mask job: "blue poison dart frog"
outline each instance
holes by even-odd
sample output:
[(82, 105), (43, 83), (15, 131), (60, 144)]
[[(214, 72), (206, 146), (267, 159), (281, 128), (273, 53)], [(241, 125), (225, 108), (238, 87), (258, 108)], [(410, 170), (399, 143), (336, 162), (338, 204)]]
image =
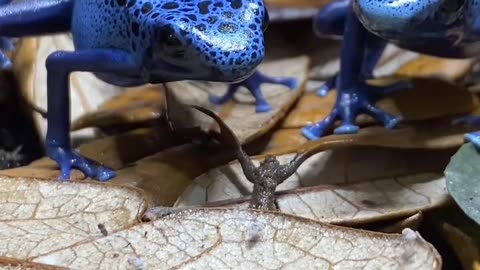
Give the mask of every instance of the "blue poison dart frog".
[[(379, 37), (400, 47), (421, 53), (438, 57), (453, 58), (468, 58), (477, 57), (480, 52), (480, 0), (378, 0), (354, 0), (352, 7), (363, 28)], [(480, 117), (467, 116), (455, 120), (454, 123), (465, 123), (475, 125), (480, 124)], [(480, 132), (465, 134), (466, 140), (471, 142), (480, 149)]]
[[(258, 91), (258, 83), (263, 82), (284, 83), (253, 72), (264, 58), (265, 51), (263, 34), (268, 24), (268, 15), (262, 0), (66, 0), (12, 1), (0, 0), (0, 47), (4, 52), (13, 48), (9, 38), (44, 35), (65, 32), (71, 32), (74, 44), (74, 51), (56, 51), (49, 55), (46, 61), (48, 96), (48, 126), (46, 140), (47, 155), (56, 161), (61, 170), (61, 179), (69, 179), (71, 168), (77, 168), (90, 177), (105, 181), (115, 176), (113, 171), (85, 158), (73, 150), (70, 143), (69, 94), (69, 74), (73, 72), (92, 72), (100, 79), (111, 84), (124, 87), (136, 86), (148, 83), (160, 83), (182, 80), (198, 80), (217, 81), (252, 85), (261, 107), (266, 105)], [(0, 67), (9, 68), (13, 63), (1, 52), (0, 57)]]
[[(329, 4), (318, 12), (313, 21), (315, 31), (317, 35), (326, 36), (343, 37), (341, 52), (340, 74), (331, 78), (319, 89), (318, 94), (323, 97), (333, 88), (337, 89), (337, 100), (330, 114), (320, 122), (307, 126), (301, 131), (310, 141), (321, 137), (337, 120), (341, 120), (341, 125), (333, 131), (337, 134), (355, 133), (360, 129), (355, 123), (355, 118), (361, 113), (369, 114), (379, 121), (387, 128), (393, 128), (400, 122), (401, 118), (387, 113), (372, 104), (383, 96), (404, 89), (411, 88), (411, 83), (401, 82), (385, 87), (377, 87), (366, 84), (366, 80), (372, 78), (372, 73), (388, 42), (392, 43), (402, 48), (433, 56), (449, 58), (465, 58), (476, 57), (480, 51), (480, 0), (339, 0)], [(480, 131), (466, 135), (466, 139), (480, 147)], [(461, 123), (480, 124), (480, 117), (463, 117), (454, 122)]]

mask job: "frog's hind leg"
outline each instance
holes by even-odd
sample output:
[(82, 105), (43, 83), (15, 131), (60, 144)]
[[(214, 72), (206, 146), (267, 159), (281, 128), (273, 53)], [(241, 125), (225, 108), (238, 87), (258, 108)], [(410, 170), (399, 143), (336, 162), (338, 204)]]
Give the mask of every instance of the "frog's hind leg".
[[(314, 31), (317, 36), (332, 36), (340, 38), (343, 34), (344, 31), (346, 18), (350, 7), (351, 0), (343, 0), (339, 1), (334, 1), (323, 8), (313, 17), (313, 27)], [(386, 41), (368, 32), (366, 35), (364, 59), (360, 75), (365, 79), (369, 79), (373, 78), (373, 70), (381, 57), (387, 44)], [(338, 83), (338, 73), (327, 80), (317, 91), (317, 95), (322, 96), (326, 96), (329, 92), (337, 87)]]
[(362, 113), (366, 113), (381, 122), (387, 128), (394, 128), (401, 120), (401, 118), (387, 113), (375, 106), (374, 102), (385, 95), (403, 89), (412, 87), (410, 83), (404, 82), (396, 83), (388, 86), (382, 87), (368, 85), (360, 75), (365, 60), (363, 56), (365, 52), (367, 31), (361, 24), (351, 8), (347, 14), (347, 19), (345, 24), (344, 37), (341, 48), (340, 74), (338, 79), (337, 96), (336, 102), (330, 114), (323, 120), (315, 124), (306, 126), (302, 131), (303, 135), (311, 140), (317, 139), (324, 135), (325, 131), (332, 127), (336, 120), (341, 120), (341, 125), (333, 131), (338, 134), (356, 133), (359, 129), (355, 122), (357, 116)]
[(256, 113), (269, 112), (272, 108), (270, 104), (266, 100), (263, 95), (261, 91), (260, 84), (267, 83), (283, 85), (287, 87), (292, 90), (296, 89), (298, 85), (297, 79), (293, 78), (277, 78), (268, 76), (263, 74), (257, 70), (254, 74), (245, 80), (241, 82), (232, 84), (228, 87), (226, 94), (222, 96), (218, 96), (210, 95), (210, 101), (215, 104), (223, 104), (230, 100), (238, 90), (242, 86), (246, 87), (251, 93), (255, 97), (256, 107)]

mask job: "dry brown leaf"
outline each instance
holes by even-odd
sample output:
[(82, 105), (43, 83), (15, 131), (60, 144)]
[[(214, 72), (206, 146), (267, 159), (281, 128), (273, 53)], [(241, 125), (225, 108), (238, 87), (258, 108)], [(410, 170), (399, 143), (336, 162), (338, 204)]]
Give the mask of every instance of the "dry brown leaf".
[[(91, 159), (109, 168), (116, 170), (122, 169), (135, 162), (143, 158), (177, 145), (181, 143), (166, 127), (158, 126), (154, 128), (143, 128), (134, 130), (116, 135), (96, 139), (83, 144), (77, 148), (78, 152), (87, 158)], [(60, 172), (56, 163), (47, 157), (37, 160), (26, 166), (0, 171), (0, 175), (5, 175), (13, 177), (26, 177), (50, 179), (56, 179), (60, 176)], [(81, 180), (86, 178), (84, 174), (78, 170), (72, 170), (71, 179), (76, 180)]]
[[(316, 154), (305, 161), (294, 174), (277, 187), (276, 203), (280, 211), (326, 222), (348, 224), (364, 223), (399, 216), (410, 215), (424, 209), (440, 206), (449, 199), (445, 186), (445, 180), (442, 174), (432, 172), (441, 172), (450, 157), (449, 153), (436, 154), (436, 158), (425, 161), (435, 153), (429, 151), (423, 152), (404, 151), (396, 152), (390, 149), (378, 149), (366, 148), (356, 153), (350, 149), (344, 149), (342, 153), (329, 151)], [(193, 184), (180, 196), (174, 206), (180, 207), (201, 206), (231, 206), (243, 208), (248, 207), (248, 200), (254, 185), (246, 179), (238, 162), (232, 162), (228, 164), (212, 170), (195, 179)], [(277, 157), (280, 163), (284, 164), (293, 159), (294, 153)], [(257, 159), (253, 161), (257, 166), (261, 159)], [(371, 164), (375, 164), (375, 169), (372, 170)]]
[(329, 135), (314, 141), (307, 141), (302, 134), (300, 129), (281, 129), (273, 133), (271, 137), (266, 139), (268, 141), (262, 143), (261, 147), (263, 150), (264, 154), (280, 155), (319, 147), (325, 149), (337, 148), (347, 146), (364, 145), (411, 149), (445, 149), (459, 147), (464, 143), (464, 134), (470, 132), (477, 131), (478, 127), (468, 126), (452, 125), (450, 118), (437, 121), (421, 121), (398, 127), (398, 128), (391, 130), (378, 126), (366, 127), (361, 129), (357, 134), (337, 135)]
[(395, 74), (402, 77), (407, 77), (411, 78), (416, 77), (423, 77), (438, 78), (453, 81), (459, 81), (465, 79), (471, 71), (473, 67), (473, 59), (453, 59), (441, 58), (424, 55), (420, 55), (418, 58), (407, 63), (398, 69)]
[(211, 148), (191, 144), (187, 144), (168, 149), (151, 156), (145, 158), (121, 170), (117, 171), (117, 176), (112, 179), (109, 183), (121, 185), (133, 186), (144, 190), (149, 201), (155, 206), (172, 206), (179, 195), (183, 193), (186, 187), (191, 184), (192, 180), (209, 169), (220, 165), (233, 159), (234, 157), (233, 152), (223, 146)]
[(423, 212), (420, 211), (413, 215), (406, 218), (404, 218), (392, 224), (386, 225), (388, 226), (383, 226), (377, 230), (374, 231), (377, 231), (387, 233), (398, 233), (407, 228), (414, 229), (412, 230), (417, 230), (423, 220)]
[[(377, 102), (378, 106), (387, 112), (402, 117), (405, 122), (431, 119), (460, 114), (466, 114), (472, 111), (477, 103), (476, 99), (467, 89), (442, 80), (434, 79), (416, 78), (411, 80), (414, 85), (413, 89), (398, 92)], [(297, 106), (288, 115), (283, 122), (282, 128), (301, 128), (307, 125), (315, 123), (325, 118), (330, 112), (336, 100), (336, 91), (332, 91), (325, 97), (319, 97), (314, 93), (306, 93), (300, 99)], [(357, 124), (362, 125), (377, 123), (371, 117), (364, 115), (358, 117)], [(389, 81), (392, 82), (391, 79), (377, 79), (375, 84), (384, 84)]]
[(191, 269), (350, 269), (441, 269), (442, 262), (437, 251), (416, 232), (407, 229), (403, 234), (384, 234), (333, 226), (293, 216), (276, 213), (219, 209), (213, 210), (203, 210), (199, 209), (174, 213), (154, 222), (142, 224), (91, 242), (81, 244), (34, 259), (35, 262), (48, 263), (78, 269), (170, 269), (174, 268)]
[(129, 89), (112, 98), (99, 106), (98, 110), (83, 115), (72, 123), (72, 130), (77, 130), (88, 127), (97, 127), (101, 128), (113, 126), (125, 125), (151, 121), (159, 118), (163, 115), (164, 103), (164, 90), (163, 85), (149, 85), (130, 89)]
[(26, 259), (67, 247), (79, 242), (100, 237), (102, 233), (98, 227), (101, 223), (110, 233), (135, 225), (147, 206), (142, 193), (135, 189), (102, 184), (72, 182), (68, 183), (28, 178), (18, 178), (0, 177), (0, 220), (0, 230), (2, 234), (2, 244), (0, 248), (0, 256), (12, 257), (18, 259)]
[(455, 227), (448, 223), (444, 223), (442, 227), (442, 233), (456, 253), (460, 260), (465, 270), (480, 270), (480, 247), (478, 242), (460, 229)]
[(98, 162), (111, 169), (118, 170), (126, 166), (143, 158), (179, 144), (181, 140), (177, 140), (171, 132), (165, 127), (160, 126), (155, 128), (146, 128), (133, 130), (128, 132), (91, 141), (80, 146), (78, 150), (81, 154)]
[[(207, 108), (214, 111), (219, 111), (219, 114), (225, 122), (233, 131), (242, 143), (249, 142), (270, 130), (276, 123), (284, 117), (287, 111), (295, 102), (304, 91), (304, 85), (306, 81), (309, 62), (309, 58), (305, 56), (291, 58), (273, 61), (260, 65), (258, 70), (263, 73), (270, 76), (289, 77), (293, 77), (298, 79), (299, 87), (295, 90), (291, 90), (284, 86), (273, 84), (262, 84), (262, 90), (263, 94), (272, 107), (272, 111), (265, 113), (255, 113), (254, 97), (245, 89), (240, 89), (233, 100), (223, 106), (216, 106), (210, 103), (208, 99), (209, 92), (218, 95), (226, 91), (226, 84), (209, 82), (184, 82), (168, 83), (169, 95), (173, 99), (182, 104), (192, 105), (196, 105)], [(186, 127), (201, 126), (208, 128), (212, 122), (211, 119), (193, 111), (193, 109), (191, 114), (185, 113), (184, 109), (179, 108), (182, 113), (173, 111), (169, 112), (169, 116), (173, 125), (177, 127)]]
[(0, 269), (3, 270), (65, 270), (69, 268), (60, 267), (44, 264), (37, 263), (33, 263), (28, 261), (4, 257), (0, 257)]
[[(47, 95), (46, 72), (45, 61), (49, 54), (57, 50), (73, 51), (73, 44), (71, 35), (67, 34), (57, 34), (59, 35), (45, 36), (37, 38), (28, 39), (20, 44), (19, 51), (13, 61), (15, 62), (20, 61), (16, 70), (23, 89), (23, 93), (31, 103), (45, 110), (47, 109)], [(123, 88), (117, 87), (103, 82), (90, 73), (77, 72), (70, 75), (70, 92), (71, 112), (70, 117), (71, 121), (84, 114), (96, 109), (102, 103), (106, 100), (121, 92)], [(35, 113), (37, 126), (42, 136), (45, 137), (47, 125), (46, 119)], [(72, 138), (79, 137), (94, 137), (93, 130), (83, 130), (76, 133), (72, 134)]]

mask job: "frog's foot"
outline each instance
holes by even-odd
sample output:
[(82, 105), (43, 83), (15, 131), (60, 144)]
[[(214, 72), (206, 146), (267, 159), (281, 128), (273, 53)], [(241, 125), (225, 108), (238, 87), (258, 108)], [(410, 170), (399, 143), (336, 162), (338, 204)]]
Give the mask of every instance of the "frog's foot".
[(477, 150), (480, 150), (480, 131), (476, 131), (478, 132), (467, 133), (464, 137), (465, 141), (470, 142), (474, 145)]
[(93, 161), (87, 159), (76, 152), (70, 149), (63, 147), (48, 147), (47, 150), (48, 156), (57, 162), (58, 166), (60, 167), (61, 173), (60, 180), (68, 180), (70, 177), (70, 172), (72, 168), (80, 169), (86, 176), (97, 179), (103, 182), (108, 180), (115, 176), (115, 173), (111, 170), (104, 167), (98, 165)]
[(327, 130), (334, 125), (335, 121), (340, 120), (342, 124), (334, 130), (334, 134), (350, 134), (357, 133), (359, 128), (355, 123), (356, 117), (361, 113), (365, 113), (373, 117), (384, 125), (387, 129), (392, 129), (402, 120), (401, 118), (387, 113), (372, 104), (383, 96), (382, 94), (386, 95), (405, 88), (410, 85), (405, 82), (399, 82), (389, 86), (381, 87), (362, 84), (356, 88), (344, 90), (339, 92), (336, 103), (330, 114), (323, 120), (315, 124), (309, 125), (302, 129), (302, 134), (311, 141), (319, 138), (324, 135)]
[(4, 37), (0, 37), (0, 68), (1, 70), (8, 69), (12, 68), (13, 65), (10, 59), (6, 56), (4, 52), (10, 52), (14, 50), (14, 46), (11, 40), (11, 39)]
[(212, 103), (220, 105), (225, 103), (232, 98), (238, 90), (240, 86), (246, 87), (251, 93), (255, 97), (256, 103), (256, 112), (269, 112), (272, 108), (266, 100), (261, 92), (260, 85), (264, 83), (278, 84), (283, 85), (287, 87), (292, 90), (294, 90), (298, 87), (298, 83), (297, 79), (293, 78), (277, 78), (271, 77), (264, 75), (257, 71), (251, 76), (242, 82), (229, 85), (226, 93), (222, 96), (215, 96), (211, 95), (209, 98)]

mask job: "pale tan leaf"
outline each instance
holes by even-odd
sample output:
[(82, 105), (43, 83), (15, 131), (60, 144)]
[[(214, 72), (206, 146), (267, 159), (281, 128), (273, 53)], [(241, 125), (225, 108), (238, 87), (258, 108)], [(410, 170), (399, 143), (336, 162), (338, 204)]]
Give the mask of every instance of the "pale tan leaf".
[[(209, 93), (220, 95), (226, 91), (227, 85), (223, 83), (203, 82), (182, 82), (168, 83), (167, 87), (172, 98), (181, 104), (196, 105), (218, 112), (227, 125), (232, 129), (242, 143), (249, 142), (270, 130), (277, 122), (283, 118), (290, 107), (291, 107), (304, 91), (304, 85), (306, 81), (309, 62), (309, 58), (304, 56), (279, 60), (264, 63), (259, 66), (259, 70), (268, 76), (291, 77), (297, 78), (299, 87), (295, 90), (291, 90), (282, 85), (272, 84), (262, 84), (261, 88), (263, 94), (272, 107), (272, 111), (265, 113), (259, 113), (255, 112), (254, 97), (244, 88), (240, 89), (233, 100), (222, 106), (216, 106), (208, 100)], [(169, 112), (170, 120), (175, 127), (184, 127), (201, 126), (207, 129), (213, 121), (209, 118), (204, 116), (203, 114), (194, 112), (190, 114), (181, 108), (170, 108), (174, 111)]]
[(416, 232), (407, 229), (403, 234), (383, 234), (328, 225), (293, 216), (269, 212), (245, 211), (220, 209), (210, 210), (199, 209), (178, 212), (151, 223), (145, 223), (100, 239), (61, 250), (35, 259), (36, 262), (46, 262), (75, 269), (219, 269), (420, 269), (440, 269), (442, 263), (437, 251)]
[(18, 178), (0, 177), (0, 229), (2, 241), (0, 248), (0, 256), (13, 257), (19, 259), (29, 258), (70, 246), (79, 242), (99, 237), (103, 234), (98, 227), (101, 223), (110, 233), (135, 225), (147, 206), (142, 193), (135, 189), (102, 184), (83, 182), (68, 182), (52, 181), (28, 178)]
[[(50, 53), (58, 50), (73, 51), (73, 44), (71, 35), (67, 34), (57, 34), (59, 35), (43, 36), (35, 39), (35, 47), (30, 42), (26, 42), (20, 46), (27, 46), (30, 50), (35, 48), (37, 51), (31, 68), (24, 64), (19, 66), (25, 70), (19, 73), (20, 81), (25, 81), (22, 84), (24, 94), (31, 103), (45, 110), (47, 109), (47, 98), (46, 71), (45, 62)], [(72, 121), (84, 114), (96, 109), (102, 103), (106, 100), (121, 92), (123, 88), (114, 86), (101, 81), (92, 74), (87, 72), (74, 72), (70, 77), (70, 93), (71, 113), (70, 118)], [(47, 121), (36, 113), (36, 122), (42, 136), (46, 136)], [(72, 134), (72, 138), (78, 136), (83, 137), (87, 136), (91, 137), (95, 135), (92, 130), (83, 130), (76, 133)]]
[[(363, 149), (355, 151), (346, 149), (341, 151), (328, 151), (319, 153), (309, 158), (298, 168), (297, 172), (277, 187), (277, 205), (280, 211), (327, 222), (352, 224), (412, 214), (422, 210), (438, 206), (446, 202), (449, 198), (445, 188), (445, 181), (443, 175), (435, 172), (441, 171), (450, 156), (449, 153), (437, 154), (435, 159), (430, 158), (434, 152), (395, 151), (390, 149)], [(209, 171), (195, 179), (174, 205), (178, 207), (201, 206), (231, 206), (243, 208), (248, 207), (248, 200), (254, 186), (246, 178), (238, 162), (234, 162)], [(294, 153), (277, 157), (280, 163), (284, 164), (293, 159)], [(253, 161), (258, 165), (261, 158)]]
[(60, 267), (44, 264), (37, 263), (33, 263), (28, 261), (4, 257), (0, 257), (0, 270), (65, 270), (69, 268)]

